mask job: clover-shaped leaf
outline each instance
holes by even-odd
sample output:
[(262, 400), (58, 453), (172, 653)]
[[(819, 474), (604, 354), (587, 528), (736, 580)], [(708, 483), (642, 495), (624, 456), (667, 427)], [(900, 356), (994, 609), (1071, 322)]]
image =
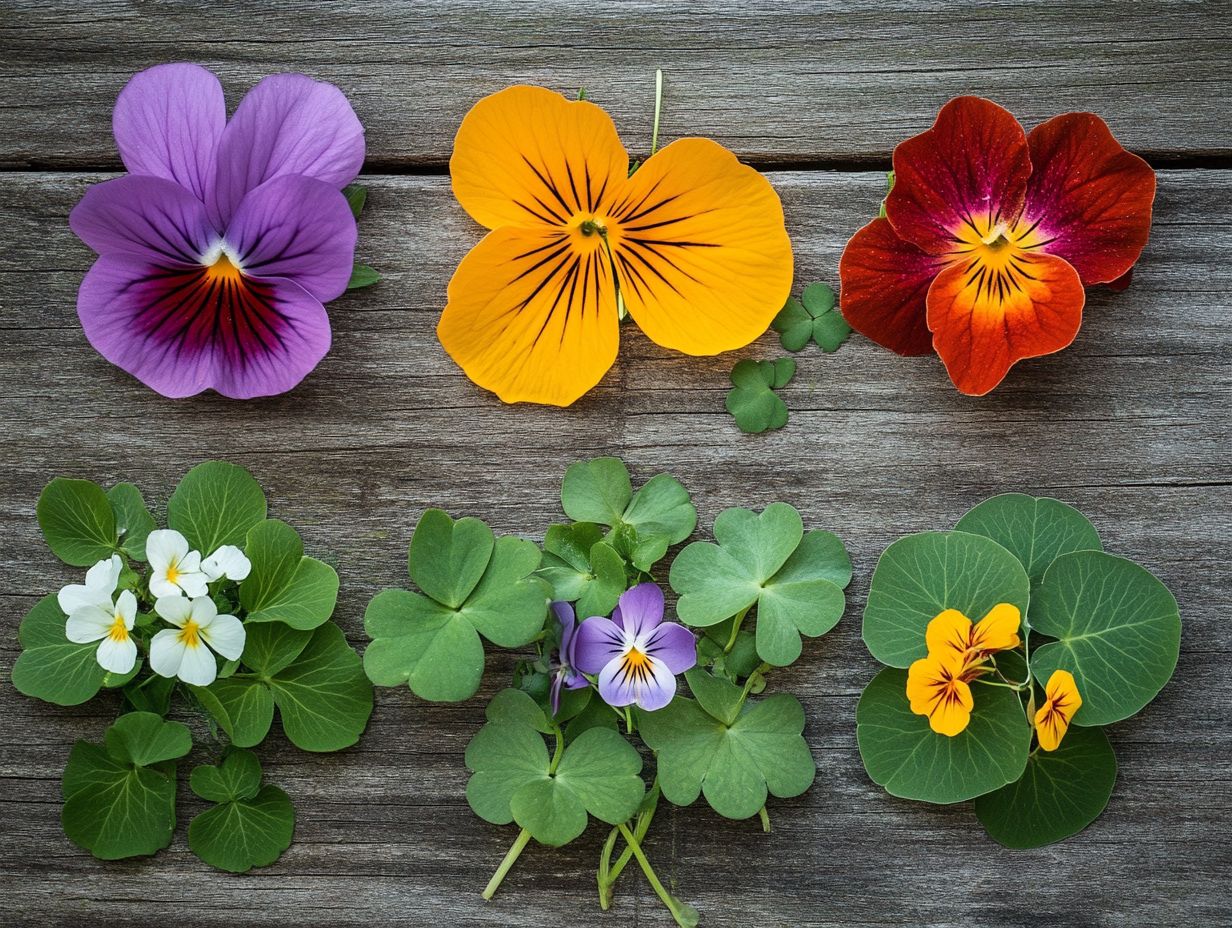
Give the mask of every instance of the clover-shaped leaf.
[[(634, 494), (627, 468), (619, 458), (605, 457), (571, 464), (562, 481), (561, 499), (564, 512), (576, 522), (593, 522), (610, 528), (604, 540), (620, 553), (625, 553), (636, 568), (647, 573), (665, 554), (668, 548), (685, 540), (696, 527), (696, 512), (683, 485), (669, 474), (659, 474), (653, 477)], [(624, 544), (623, 539), (631, 536), (631, 544)]]
[(837, 309), (834, 291), (827, 283), (814, 283), (805, 288), (800, 301), (791, 296), (784, 307), (771, 323), (773, 329), (780, 333), (780, 340), (785, 350), (796, 352), (801, 350), (812, 340), (827, 353), (832, 353), (846, 340), (852, 330)]
[(477, 815), (494, 825), (515, 821), (542, 844), (560, 847), (584, 832), (589, 814), (612, 825), (627, 821), (638, 809), (646, 789), (639, 774), (643, 763), (638, 752), (613, 729), (598, 727), (586, 729), (566, 746), (554, 770), (542, 734), (517, 715), (502, 713), (483, 727), (467, 747), (464, 762), (473, 773), (467, 785), (467, 800)]
[(963, 532), (927, 532), (899, 538), (884, 551), (874, 571), (863, 619), (863, 638), (870, 652), (879, 661), (893, 667), (905, 668), (926, 654), (925, 632), (929, 622), (946, 609), (956, 609), (974, 622), (984, 617), (997, 603), (1015, 604), (1025, 615), (1030, 594), (1030, 580), (1022, 564), (1010, 551), (988, 538)]
[(222, 461), (212, 461), (195, 466), (182, 479), (167, 502), (168, 526), (183, 534), (192, 548), (207, 555), (223, 545), (244, 546), (248, 530), (266, 518), (266, 500), (261, 487), (245, 468)]
[(98, 485), (90, 481), (58, 477), (48, 483), (41, 493), (36, 508), (37, 519), (45, 539), (52, 552), (64, 562), (74, 566), (88, 567), (116, 552), (118, 539), (115, 513), (107, 496)]
[(120, 546), (125, 553), (139, 561), (146, 561), (145, 545), (148, 535), (156, 526), (156, 522), (147, 509), (139, 489), (132, 483), (119, 483), (107, 491), (106, 495), (113, 511)]
[(535, 575), (543, 555), (534, 543), (510, 537), (495, 538), (488, 526), (476, 519), (454, 520), (439, 510), (427, 510), (417, 526), (410, 550), (410, 574), (423, 593), (394, 589), (380, 592), (368, 605), (363, 622), (372, 641), (364, 655), (364, 669), (374, 684), (390, 686), (405, 683), (421, 698), (437, 701), (456, 701), (471, 697), (478, 689), (484, 661), (480, 635), (501, 647), (522, 647), (543, 629), (551, 589), (548, 583)]
[(202, 799), (218, 803), (192, 819), (188, 831), (189, 846), (197, 856), (210, 865), (226, 871), (239, 873), (274, 863), (290, 845), (293, 836), (295, 819), (292, 803), (284, 791), (273, 785), (261, 786), (261, 768), (256, 756), (248, 751), (232, 749), (218, 766), (198, 766), (191, 772), (190, 787)]
[(312, 629), (328, 621), (336, 605), (339, 583), (336, 572), (328, 564), (303, 555), (303, 544), (297, 532), (287, 524), (277, 520), (264, 520), (248, 530), (245, 552), (251, 563), (251, 571), (240, 587), (240, 601), (247, 613), (247, 623), (280, 622), (297, 629)]
[(175, 824), (175, 760), (191, 750), (191, 735), (183, 724), (164, 720), (150, 713), (135, 712), (120, 716), (105, 734), (105, 746), (81, 740), (74, 745), (64, 772), (62, 823), (66, 834), (73, 842), (103, 860), (153, 854), (169, 844)]
[(774, 361), (756, 361), (747, 359), (737, 362), (731, 373), (733, 388), (727, 395), (726, 408), (735, 419), (740, 429), (747, 433), (757, 433), (780, 428), (788, 422), (788, 411), (784, 402), (774, 391), (787, 385), (795, 374), (796, 364), (792, 358), (782, 358)]
[(537, 573), (552, 586), (552, 599), (577, 603), (576, 611), (582, 618), (609, 614), (628, 585), (624, 560), (614, 548), (603, 540), (604, 531), (597, 523), (577, 522), (572, 524), (551, 526), (545, 535), (543, 565)]
[(756, 649), (763, 661), (779, 666), (791, 664), (801, 653), (801, 635), (816, 637), (829, 631), (839, 621), (846, 605), (843, 590), (851, 579), (851, 563), (840, 540), (829, 532), (816, 531), (804, 532), (800, 514), (787, 503), (772, 503), (760, 515), (743, 508), (726, 509), (716, 520), (714, 530), (716, 543), (695, 542), (683, 549), (672, 564), (669, 579), (680, 598), (676, 609), (683, 623), (699, 627), (712, 626), (757, 605)]
[(1011, 689), (975, 684), (974, 704), (969, 725), (953, 738), (931, 730), (928, 717), (912, 713), (906, 691), (907, 672), (891, 667), (883, 669), (866, 687), (857, 706), (857, 742), (868, 775), (892, 795), (903, 798), (946, 804), (973, 798), (1017, 780), (1024, 772), (1032, 734), (1019, 698)]
[(1117, 775), (1116, 757), (1102, 728), (1071, 727), (1055, 751), (1035, 751), (1029, 756), (1025, 772), (1019, 779), (997, 790), (977, 797), (974, 810), (990, 836), (1003, 845), (1015, 849), (1035, 848), (1059, 841), (1078, 833), (1098, 817), (1108, 803)]
[(690, 805), (701, 792), (714, 810), (727, 818), (742, 819), (754, 815), (764, 806), (768, 794), (784, 799), (805, 793), (815, 777), (816, 766), (803, 736), (804, 713), (799, 701), (789, 694), (777, 694), (762, 700), (746, 702), (736, 720), (729, 725), (709, 714), (697, 702), (679, 696), (663, 710), (638, 714), (642, 738), (658, 754), (658, 773), (663, 795), (675, 805)]
[(1042, 686), (1058, 668), (1072, 673), (1083, 701), (1072, 722), (1076, 725), (1103, 725), (1130, 717), (1147, 705), (1170, 679), (1178, 661), (1181, 623), (1176, 600), (1164, 585), (1147, 570), (1129, 560), (1097, 551), (1073, 551), (1056, 559), (1047, 570), (1030, 607), (1032, 629), (1057, 640), (1036, 647), (1031, 656), (1031, 671)]

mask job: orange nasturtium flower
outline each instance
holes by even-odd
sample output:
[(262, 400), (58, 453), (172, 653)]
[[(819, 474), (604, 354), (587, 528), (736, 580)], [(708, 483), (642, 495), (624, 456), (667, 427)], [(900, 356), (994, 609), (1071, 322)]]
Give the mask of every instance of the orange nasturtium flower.
[(1045, 688), (1046, 700), (1035, 715), (1034, 722), (1039, 745), (1044, 751), (1053, 751), (1059, 746), (1075, 714), (1083, 703), (1073, 676), (1070, 672), (1056, 669), (1050, 677)]
[(1069, 113), (1050, 119), (1027, 133), (1010, 112), (985, 99), (967, 96), (948, 101), (929, 130), (899, 144), (893, 153), (894, 184), (884, 203), (885, 217), (873, 220), (851, 238), (840, 261), (841, 311), (853, 329), (902, 355), (938, 354), (959, 391), (980, 396), (996, 387), (1016, 361), (1057, 352), (1071, 343), (1080, 329), (1086, 286), (1105, 283), (1122, 290), (1149, 236), (1156, 181), (1151, 166), (1119, 145), (1102, 119), (1091, 113)]
[(960, 611), (948, 608), (931, 620), (926, 630), (926, 643), (929, 654), (950, 650), (962, 657), (966, 665), (978, 664), (994, 652), (1016, 648), (1022, 643), (1018, 633), (1021, 623), (1021, 613), (1018, 607), (1008, 603), (1002, 603), (993, 607), (984, 618), (975, 624)]
[(952, 737), (958, 735), (968, 726), (974, 703), (972, 692), (965, 674), (967, 669), (964, 659), (954, 652), (943, 650), (916, 661), (909, 667), (906, 690), (912, 713), (928, 716), (930, 727), (934, 732)]
[(766, 179), (713, 140), (681, 138), (652, 156), (630, 176), (630, 161), (610, 117), (592, 102), (572, 101), (541, 87), (513, 86), (478, 101), (460, 124), (450, 165), (453, 190), (464, 210), (490, 231), (460, 263), (448, 287), (448, 302), (436, 330), (444, 348), (473, 381), (504, 399), (568, 406), (596, 385), (616, 360), (620, 304), (655, 343), (690, 355), (711, 355), (743, 347), (762, 334), (786, 301), (792, 281), (792, 254), (779, 198)]

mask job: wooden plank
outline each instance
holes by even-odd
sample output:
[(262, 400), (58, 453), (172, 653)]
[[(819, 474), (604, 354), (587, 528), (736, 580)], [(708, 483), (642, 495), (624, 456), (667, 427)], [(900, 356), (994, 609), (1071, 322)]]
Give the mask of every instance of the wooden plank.
[[(669, 469), (694, 492), (705, 534), (722, 507), (784, 499), (846, 540), (857, 568), (845, 621), (772, 685), (802, 694), (820, 781), (802, 798), (772, 803), (773, 836), (695, 808), (663, 811), (648, 846), (654, 861), (711, 926), (1022, 925), (1028, 911), (1059, 925), (1144, 926), (1224, 923), (1232, 805), (1232, 676), (1225, 622), (1231, 493), (1227, 294), (1232, 288), (1232, 171), (1162, 171), (1154, 237), (1126, 294), (1093, 291), (1079, 342), (1058, 356), (1020, 365), (1003, 389), (980, 401), (957, 396), (934, 359), (902, 360), (857, 337), (831, 357), (807, 352), (786, 395), (793, 419), (780, 433), (742, 437), (721, 407), (732, 358), (692, 359), (663, 352), (627, 326), (620, 362), (593, 395), (569, 410), (502, 406), (470, 385), (439, 348), (433, 330), (449, 275), (480, 232), (451, 200), (446, 177), (371, 177), (360, 252), (386, 280), (331, 304), (335, 350), (292, 396), (241, 405), (214, 397), (164, 401), (105, 363), (85, 343), (74, 314), (75, 290), (92, 256), (69, 232), (64, 217), (94, 176), (12, 173), (0, 176), (0, 223), (10, 244), (0, 253), (2, 477), (0, 520), (0, 669), (11, 668), (18, 620), (40, 594), (76, 577), (42, 546), (32, 512), (39, 488), (56, 473), (135, 482), (159, 505), (190, 464), (221, 456), (249, 466), (267, 489), (273, 513), (299, 527), (311, 552), (336, 563), (344, 583), (337, 617), (354, 644), (362, 646), (361, 611), (375, 590), (404, 582), (404, 552), (414, 521), (427, 504), (486, 518), (499, 530), (537, 534), (560, 516), (556, 495), (563, 467), (580, 456), (621, 454), (639, 479)], [(1009, 490), (1054, 494), (1079, 506), (1099, 527), (1109, 550), (1139, 559), (1177, 593), (1186, 623), (1177, 678), (1141, 717), (1111, 728), (1123, 770), (1107, 814), (1082, 835), (1050, 849), (1012, 854), (986, 839), (966, 803), (942, 810), (891, 799), (866, 779), (854, 744), (854, 701), (876, 668), (859, 641), (859, 617), (875, 557), (900, 533), (948, 526), (982, 497)], [(271, 779), (290, 791), (300, 812), (296, 843), (277, 865), (240, 878), (211, 871), (186, 852), (182, 825), (172, 848), (152, 860), (102, 864), (69, 844), (59, 829), (59, 775), (73, 739), (97, 737), (115, 709), (109, 702), (68, 710), (36, 704), (0, 683), (1, 923), (26, 926), (154, 924), (182, 918), (187, 925), (411, 925), (670, 924), (639, 874), (628, 874), (611, 916), (595, 908), (592, 881), (602, 829), (561, 851), (532, 848), (491, 904), (477, 894), (514, 835), (478, 821), (465, 806), (462, 749), (482, 721), (481, 702), (427, 706), (403, 691), (383, 691), (364, 741), (340, 755), (306, 756), (276, 738), (261, 750)], [(799, 280), (834, 279), (842, 240), (875, 210), (884, 185), (879, 173), (775, 173), (796, 245)], [(485, 693), (507, 680), (511, 659), (492, 657)], [(768, 357), (781, 353), (770, 336), (744, 354)], [(200, 807), (182, 788), (181, 822)]]
[(368, 129), (370, 164), (383, 170), (445, 165), (459, 120), (476, 98), (514, 82), (541, 83), (571, 95), (581, 86), (612, 112), (632, 151), (648, 148), (654, 68), (667, 70), (666, 138), (697, 134), (716, 138), (756, 164), (882, 162), (896, 142), (929, 126), (939, 106), (952, 95), (974, 92), (995, 98), (1031, 126), (1062, 111), (1091, 109), (1104, 115), (1125, 144), (1160, 160), (1232, 155), (1227, 131), (1232, 67), (1227, 51), (1232, 29), (1232, 4), (1172, 1), (1045, 3), (1022, 0), (979, 9), (926, 0), (859, 5), (837, 0), (818, 2), (711, 0), (683, 5), (648, 0), (515, 2), (496, 0), (339, 4), (314, 0), (222, 0), (208, 5), (97, 0), (84, 9), (29, 0), (8, 0), (0, 27), (0, 167), (108, 167), (118, 164), (109, 128), (114, 96), (134, 71), (168, 60), (193, 60), (217, 70), (234, 99), (263, 74), (299, 69), (345, 89)]

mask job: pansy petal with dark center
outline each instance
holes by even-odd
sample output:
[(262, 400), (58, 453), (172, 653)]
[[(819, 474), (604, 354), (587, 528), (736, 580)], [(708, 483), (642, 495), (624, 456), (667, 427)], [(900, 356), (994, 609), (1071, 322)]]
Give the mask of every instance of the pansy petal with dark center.
[(598, 687), (600, 695), (607, 704), (617, 708), (635, 704), (645, 711), (655, 711), (666, 706), (676, 694), (676, 677), (663, 662), (634, 648), (619, 658), (608, 663), (599, 674)]

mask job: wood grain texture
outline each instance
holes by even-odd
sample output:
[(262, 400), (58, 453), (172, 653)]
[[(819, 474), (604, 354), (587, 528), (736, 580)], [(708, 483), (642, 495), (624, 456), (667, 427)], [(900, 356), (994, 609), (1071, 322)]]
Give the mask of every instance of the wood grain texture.
[(851, 3), (846, 0), (735, 0), (665, 3), (654, 0), (455, 0), (334, 3), (323, 0), (219, 0), (208, 4), (143, 0), (93, 0), (89, 4), (5, 0), (0, 18), (0, 167), (107, 167), (118, 164), (109, 131), (113, 97), (135, 70), (168, 60), (193, 60), (217, 70), (234, 101), (258, 78), (274, 71), (301, 70), (339, 85), (349, 95), (368, 130), (370, 162), (386, 170), (445, 165), (459, 120), (477, 97), (516, 82), (541, 83), (571, 95), (581, 86), (612, 112), (629, 148), (642, 153), (648, 145), (654, 68), (667, 70), (666, 132), (714, 137), (756, 164), (881, 163), (897, 142), (930, 123), (938, 107), (954, 94), (981, 93), (1009, 107), (1029, 126), (1068, 110), (1098, 110), (1126, 145), (1160, 160), (1232, 155), (1228, 129), (1232, 96), (1232, 5), (1222, 0), (1071, 1), (1019, 0), (992, 5), (957, 5), (941, 0)]
[[(0, 174), (2, 500), (0, 504), (0, 924), (23, 925), (497, 926), (671, 924), (639, 874), (627, 873), (610, 914), (595, 906), (593, 875), (603, 828), (558, 852), (531, 846), (494, 901), (484, 904), (478, 893), (515, 834), (477, 820), (465, 805), (462, 750), (482, 722), (482, 699), (451, 706), (424, 705), (404, 690), (384, 690), (362, 743), (338, 755), (308, 756), (276, 737), (260, 750), (269, 778), (290, 792), (300, 813), (294, 845), (275, 866), (240, 877), (212, 871), (186, 851), (184, 827), (201, 804), (181, 785), (180, 825), (172, 848), (152, 859), (103, 864), (71, 845), (59, 830), (59, 776), (73, 740), (97, 737), (115, 712), (111, 702), (58, 710), (19, 696), (8, 683), (19, 619), (40, 595), (76, 577), (42, 546), (33, 512), (39, 488), (55, 474), (137, 482), (158, 510), (189, 465), (216, 456), (245, 464), (267, 488), (272, 514), (298, 527), (310, 552), (337, 565), (343, 584), (337, 617), (353, 643), (362, 647), (361, 612), (375, 590), (405, 582), (405, 550), (415, 520), (428, 504), (487, 519), (499, 531), (540, 535), (559, 513), (558, 480), (571, 460), (606, 453), (624, 456), (639, 481), (668, 469), (694, 492), (704, 538), (722, 507), (785, 500), (846, 540), (857, 569), (844, 622), (771, 684), (802, 695), (819, 781), (804, 797), (770, 803), (775, 832), (765, 837), (754, 822), (728, 823), (701, 807), (661, 811), (647, 846), (654, 862), (710, 926), (969, 925), (1146, 926), (1230, 923), (1224, 878), (1232, 865), (1232, 677), (1226, 620), (1232, 487), (1228, 294), (1232, 287), (1232, 171), (1162, 171), (1153, 239), (1126, 294), (1093, 291), (1079, 341), (1059, 356), (1021, 364), (997, 393), (978, 401), (956, 394), (936, 359), (903, 360), (856, 336), (833, 356), (807, 351), (785, 396), (793, 415), (782, 432), (743, 437), (722, 408), (732, 358), (690, 359), (660, 350), (627, 325), (619, 363), (593, 394), (568, 410), (503, 406), (471, 385), (443, 353), (433, 333), (448, 276), (480, 232), (451, 199), (447, 178), (371, 176), (359, 251), (386, 279), (331, 304), (336, 345), (325, 361), (293, 395), (241, 405), (211, 395), (181, 402), (159, 398), (99, 358), (85, 342), (74, 314), (75, 291), (93, 256), (67, 230), (66, 213), (97, 175)], [(1012, 490), (1059, 496), (1092, 518), (1110, 550), (1139, 560), (1176, 592), (1186, 622), (1177, 677), (1141, 716), (1111, 728), (1122, 771), (1107, 814), (1076, 839), (1034, 852), (1007, 852), (985, 837), (968, 803), (943, 809), (891, 799), (867, 779), (854, 744), (854, 702), (876, 667), (859, 640), (859, 616), (876, 556), (901, 533), (947, 527), (983, 497)], [(800, 281), (833, 280), (844, 238), (875, 210), (885, 183), (880, 173), (772, 173), (786, 206)], [(492, 656), (483, 697), (504, 685), (512, 659)], [(780, 355), (771, 335), (743, 355)]]

